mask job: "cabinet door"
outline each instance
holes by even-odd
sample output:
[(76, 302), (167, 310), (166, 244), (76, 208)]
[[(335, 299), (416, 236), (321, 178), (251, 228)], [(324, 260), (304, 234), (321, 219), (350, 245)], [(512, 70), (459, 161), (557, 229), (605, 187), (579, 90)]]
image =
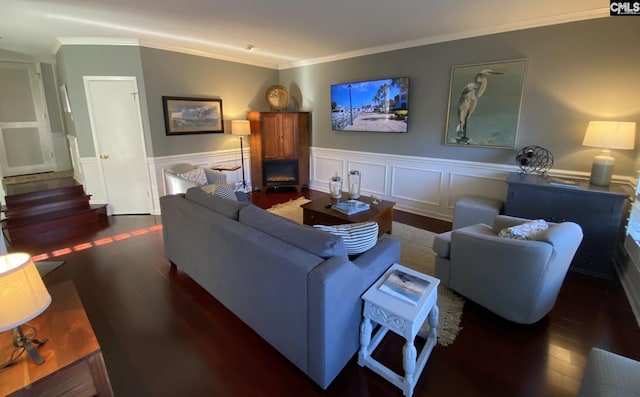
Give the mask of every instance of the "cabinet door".
[(297, 158), (297, 150), (298, 122), (298, 114), (287, 113), (289, 114), (278, 114), (281, 116), (280, 149), (280, 154), (282, 158)]
[(276, 159), (297, 158), (297, 149), (298, 119), (297, 114), (291, 113), (270, 113), (263, 114), (261, 122), (263, 153), (263, 159)]
[(271, 159), (277, 159), (281, 158), (280, 141), (280, 122), (277, 114), (269, 113), (261, 115), (260, 127), (262, 136), (262, 150), (263, 158), (268, 160)]

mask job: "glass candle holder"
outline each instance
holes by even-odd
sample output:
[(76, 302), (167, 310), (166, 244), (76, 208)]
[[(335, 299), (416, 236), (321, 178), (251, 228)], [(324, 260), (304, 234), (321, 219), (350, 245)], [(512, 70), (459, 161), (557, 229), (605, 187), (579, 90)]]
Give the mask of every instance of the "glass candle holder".
[(361, 176), (360, 172), (356, 170), (351, 170), (348, 175), (349, 197), (351, 199), (356, 199), (360, 198), (360, 194)]
[(338, 199), (342, 197), (342, 182), (340, 177), (339, 176), (335, 176), (330, 179), (329, 185), (330, 195), (331, 198)]

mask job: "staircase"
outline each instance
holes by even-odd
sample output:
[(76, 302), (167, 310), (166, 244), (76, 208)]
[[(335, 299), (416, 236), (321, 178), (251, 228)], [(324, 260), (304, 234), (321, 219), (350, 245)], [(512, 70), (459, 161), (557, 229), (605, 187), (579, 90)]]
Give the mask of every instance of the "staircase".
[(64, 238), (83, 231), (86, 226), (97, 225), (103, 225), (108, 223), (106, 205), (93, 205), (89, 204), (91, 196), (85, 193), (82, 185), (77, 183), (73, 178), (56, 179), (7, 185), (5, 190), (7, 194), (5, 198), (6, 205), (2, 209), (6, 218), (2, 220), (2, 230), (7, 240), (12, 244), (31, 240), (48, 241)]

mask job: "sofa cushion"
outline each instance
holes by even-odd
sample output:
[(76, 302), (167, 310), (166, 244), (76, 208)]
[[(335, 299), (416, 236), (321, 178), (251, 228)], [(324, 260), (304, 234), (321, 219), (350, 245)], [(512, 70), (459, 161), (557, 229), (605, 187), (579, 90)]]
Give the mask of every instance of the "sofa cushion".
[(549, 226), (546, 221), (542, 219), (538, 219), (523, 223), (519, 225), (506, 228), (502, 229), (499, 233), (499, 236), (509, 238), (523, 240), (536, 240), (539, 234), (544, 231), (548, 229)]
[(352, 255), (360, 254), (370, 249), (377, 243), (379, 225), (375, 222), (363, 222), (361, 223), (356, 223), (330, 226), (320, 225), (314, 225), (313, 227), (333, 234), (342, 237), (347, 254)]
[(325, 258), (336, 256), (347, 258), (347, 254), (342, 239), (338, 236), (322, 231), (306, 225), (302, 225), (280, 216), (273, 214), (254, 205), (248, 205), (241, 209), (239, 215), (239, 221), (247, 225), (320, 257)]
[(177, 173), (177, 175), (187, 180), (195, 182), (200, 185), (204, 185), (208, 183), (207, 177), (203, 168), (199, 167), (183, 172)]
[(185, 198), (195, 202), (220, 214), (236, 220), (238, 219), (238, 213), (242, 207), (248, 205), (248, 203), (230, 200), (215, 196), (206, 192), (199, 187), (194, 187), (186, 191)]
[(220, 185), (215, 185), (215, 189), (214, 187), (212, 194), (215, 196), (225, 199), (234, 201), (238, 201), (234, 190), (232, 186), (228, 184), (218, 184)]
[(204, 168), (204, 171), (209, 185), (210, 184), (215, 184), (213, 185), (222, 184), (226, 184), (227, 182), (227, 177), (225, 173), (221, 171), (214, 170), (209, 168)]

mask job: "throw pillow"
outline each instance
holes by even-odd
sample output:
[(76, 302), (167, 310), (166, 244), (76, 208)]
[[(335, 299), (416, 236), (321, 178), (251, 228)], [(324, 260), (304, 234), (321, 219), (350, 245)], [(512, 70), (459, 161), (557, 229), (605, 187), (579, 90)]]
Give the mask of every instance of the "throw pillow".
[(318, 225), (314, 225), (315, 228), (334, 234), (343, 238), (344, 244), (348, 255), (354, 255), (362, 253), (370, 249), (377, 243), (378, 235), (378, 224), (375, 222), (364, 222), (362, 223), (356, 223), (332, 226)]
[(515, 226), (503, 229), (499, 232), (499, 236), (502, 237), (523, 240), (535, 240), (540, 233), (548, 229), (549, 226), (547, 222), (541, 219), (531, 221)]
[(236, 198), (235, 192), (232, 186), (228, 184), (218, 184), (220, 185), (215, 185), (215, 187), (213, 190), (212, 194), (215, 196), (234, 201), (237, 201), (237, 196)]
[(198, 167), (191, 170), (182, 173), (178, 173), (177, 175), (187, 180), (195, 182), (199, 185), (206, 185), (208, 182), (204, 169), (202, 167)]

